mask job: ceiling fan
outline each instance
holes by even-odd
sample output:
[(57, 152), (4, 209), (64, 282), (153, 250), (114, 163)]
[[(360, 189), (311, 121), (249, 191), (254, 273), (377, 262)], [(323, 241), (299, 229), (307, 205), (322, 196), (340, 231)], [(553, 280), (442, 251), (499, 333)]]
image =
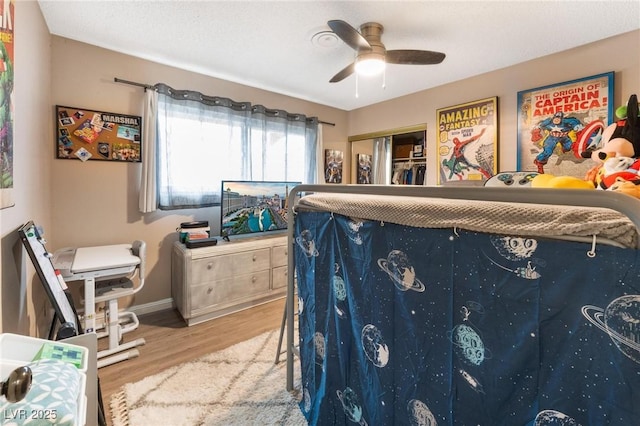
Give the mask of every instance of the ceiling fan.
[(440, 52), (420, 50), (387, 50), (381, 40), (381, 36), (383, 32), (383, 26), (375, 22), (369, 22), (361, 25), (359, 32), (347, 22), (340, 20), (329, 20), (328, 25), (336, 35), (357, 52), (356, 60), (340, 71), (329, 81), (333, 83), (341, 81), (356, 71), (366, 74), (374, 74), (383, 70), (385, 63), (392, 64), (425, 65), (438, 64), (442, 62), (446, 55)]

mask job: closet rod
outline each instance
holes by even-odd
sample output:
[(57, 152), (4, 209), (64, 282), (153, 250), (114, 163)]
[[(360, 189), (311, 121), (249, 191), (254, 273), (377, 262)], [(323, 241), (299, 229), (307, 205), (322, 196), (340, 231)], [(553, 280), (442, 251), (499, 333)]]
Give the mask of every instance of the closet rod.
[[(145, 89), (155, 89), (155, 86), (141, 83), (134, 82), (114, 77), (114, 82), (126, 84), (134, 86), (141, 87)], [(328, 125), (333, 126), (335, 127), (335, 123), (328, 122), (320, 120), (318, 120), (319, 123)]]

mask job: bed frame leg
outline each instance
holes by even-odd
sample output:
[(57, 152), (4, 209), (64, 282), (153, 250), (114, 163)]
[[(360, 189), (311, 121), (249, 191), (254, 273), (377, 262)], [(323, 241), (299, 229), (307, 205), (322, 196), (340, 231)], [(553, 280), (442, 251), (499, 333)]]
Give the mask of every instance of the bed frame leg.
[(284, 353), (284, 351), (282, 351), (282, 347), (283, 339), (285, 331), (287, 314), (287, 306), (285, 302), (285, 307), (283, 312), (283, 316), (281, 326), (278, 344), (277, 351), (275, 359), (275, 364), (278, 364), (280, 361), (280, 355)]

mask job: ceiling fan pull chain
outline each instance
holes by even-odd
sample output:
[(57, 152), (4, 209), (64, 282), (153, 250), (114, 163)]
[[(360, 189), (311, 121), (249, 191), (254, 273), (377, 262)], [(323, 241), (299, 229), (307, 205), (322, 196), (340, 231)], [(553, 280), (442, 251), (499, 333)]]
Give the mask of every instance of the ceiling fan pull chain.
[(383, 91), (386, 87), (386, 65), (383, 70), (383, 76), (382, 85)]

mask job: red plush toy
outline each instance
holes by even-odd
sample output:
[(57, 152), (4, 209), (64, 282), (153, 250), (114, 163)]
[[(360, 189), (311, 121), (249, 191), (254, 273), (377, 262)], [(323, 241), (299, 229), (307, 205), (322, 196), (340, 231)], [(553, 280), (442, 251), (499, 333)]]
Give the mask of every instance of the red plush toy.
[(606, 159), (603, 164), (599, 167), (595, 182), (598, 188), (604, 189), (608, 189), (612, 188), (613, 184), (620, 181), (629, 181), (635, 183), (640, 183), (640, 159), (630, 157), (614, 156)]

